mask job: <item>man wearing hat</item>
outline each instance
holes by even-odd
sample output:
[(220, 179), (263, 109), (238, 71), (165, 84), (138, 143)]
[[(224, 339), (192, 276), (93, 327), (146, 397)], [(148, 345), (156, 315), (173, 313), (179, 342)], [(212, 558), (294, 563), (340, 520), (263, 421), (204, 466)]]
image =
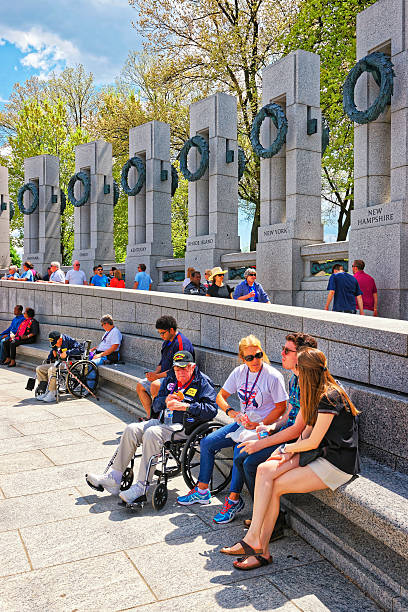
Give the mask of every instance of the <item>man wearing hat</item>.
[(84, 351), (84, 346), (69, 336), (53, 330), (49, 335), (49, 340), (51, 347), (46, 363), (38, 366), (36, 369), (36, 376), (39, 383), (37, 389), (37, 399), (48, 403), (56, 400), (56, 368), (53, 364), (58, 358), (64, 360), (68, 358), (74, 358), (79, 359)]
[[(123, 433), (111, 470), (104, 474), (98, 475), (88, 473), (86, 477), (89, 484), (96, 488), (101, 486), (113, 495), (117, 495), (127, 503), (132, 503), (144, 494), (146, 481), (151, 482), (154, 470), (153, 465), (150, 474), (146, 474), (150, 457), (160, 453), (165, 442), (170, 440), (172, 433), (182, 429), (184, 421), (184, 413), (193, 420), (204, 422), (213, 419), (217, 413), (216, 394), (213, 384), (209, 377), (199, 371), (190, 352), (182, 349), (173, 355), (173, 366), (161, 383), (159, 392), (152, 405), (152, 416), (150, 420), (127, 425)], [(121, 476), (135, 454), (137, 447), (143, 443), (143, 450), (136, 482), (127, 491), (120, 491)], [(164, 424), (165, 411), (172, 411), (172, 424)]]
[(227, 272), (227, 270), (224, 270), (220, 267), (216, 267), (211, 270), (211, 275), (208, 280), (213, 284), (209, 285), (207, 296), (211, 297), (224, 298), (230, 299), (233, 289), (228, 285), (223, 285), (224, 276)]

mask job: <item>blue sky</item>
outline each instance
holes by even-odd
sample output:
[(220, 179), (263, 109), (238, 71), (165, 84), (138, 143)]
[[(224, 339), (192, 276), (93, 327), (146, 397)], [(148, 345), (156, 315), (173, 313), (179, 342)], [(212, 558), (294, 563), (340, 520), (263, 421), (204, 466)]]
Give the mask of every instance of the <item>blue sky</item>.
[(87, 70), (93, 72), (97, 85), (111, 84), (118, 75), (127, 57), (129, 50), (140, 48), (140, 38), (130, 22), (135, 16), (135, 10), (130, 7), (127, 0), (48, 0), (20, 0), (14, 1), (10, 0), (0, 16), (0, 99), (3, 104), (8, 98), (15, 82), (22, 82), (34, 75), (44, 78), (54, 69), (61, 70), (67, 65), (83, 64)]

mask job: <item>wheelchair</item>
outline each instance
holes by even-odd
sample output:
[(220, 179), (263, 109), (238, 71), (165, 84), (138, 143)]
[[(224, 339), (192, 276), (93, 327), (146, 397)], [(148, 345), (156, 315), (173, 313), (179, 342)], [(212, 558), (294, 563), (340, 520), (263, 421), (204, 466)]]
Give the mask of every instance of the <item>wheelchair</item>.
[[(192, 425), (187, 423), (185, 414), (182, 429), (173, 432), (170, 440), (164, 443), (160, 453), (152, 456), (149, 461), (146, 472), (144, 493), (131, 503), (118, 502), (128, 508), (134, 510), (142, 508), (147, 501), (147, 491), (153, 485), (152, 506), (157, 511), (161, 510), (166, 504), (168, 497), (168, 481), (181, 473), (187, 486), (192, 489), (197, 485), (200, 465), (200, 443), (203, 438), (220, 428), (222, 424), (214, 421), (202, 422), (196, 422)], [(215, 456), (214, 468), (209, 487), (212, 494), (217, 494), (227, 487), (231, 480), (233, 460), (233, 449), (227, 448), (218, 450)], [(135, 454), (130, 464), (123, 473), (120, 485), (121, 490), (128, 490), (134, 481), (134, 460), (141, 454)], [(154, 481), (148, 482), (148, 476), (152, 467), (156, 467), (153, 477)], [(109, 469), (114, 461), (118, 451), (113, 456), (105, 469), (105, 474)], [(88, 486), (102, 492), (104, 487), (95, 487), (86, 479)]]
[[(83, 342), (84, 348), (82, 355), (65, 360), (59, 357), (53, 365), (56, 369), (55, 378), (56, 376), (56, 401), (58, 404), (61, 394), (69, 394), (77, 398), (85, 398), (91, 395), (97, 399), (95, 393), (97, 389), (99, 381), (99, 374), (98, 367), (92, 362), (88, 358), (91, 342), (92, 341), (88, 340)], [(38, 384), (35, 391), (35, 396), (38, 397)], [(47, 361), (42, 362), (47, 364)]]

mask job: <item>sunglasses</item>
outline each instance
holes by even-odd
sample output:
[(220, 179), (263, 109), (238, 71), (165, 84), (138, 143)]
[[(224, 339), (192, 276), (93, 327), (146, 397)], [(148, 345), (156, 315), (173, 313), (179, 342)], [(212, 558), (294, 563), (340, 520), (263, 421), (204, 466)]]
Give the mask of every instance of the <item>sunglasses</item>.
[(103, 272), (103, 269), (102, 268), (98, 268), (97, 271), (99, 272)]
[(252, 355), (243, 356), (244, 361), (249, 362), (253, 361), (255, 359), (260, 359), (263, 357), (263, 353), (264, 352), (260, 351)]
[(282, 352), (286, 355), (287, 355), (291, 352), (297, 353), (297, 351), (292, 349), (288, 349), (287, 347), (283, 346), (282, 347)]
[(250, 276), (251, 277), (255, 277), (256, 279), (256, 274), (249, 274), (248, 277)]

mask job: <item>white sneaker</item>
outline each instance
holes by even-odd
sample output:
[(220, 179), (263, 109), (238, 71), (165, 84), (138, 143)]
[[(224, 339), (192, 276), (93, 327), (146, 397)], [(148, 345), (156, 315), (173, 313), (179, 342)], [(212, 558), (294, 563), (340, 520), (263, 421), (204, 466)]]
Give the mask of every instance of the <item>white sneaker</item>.
[(55, 402), (56, 400), (56, 392), (54, 391), (48, 391), (44, 396), (39, 399), (47, 403)]
[(120, 490), (120, 484), (115, 481), (111, 472), (110, 473), (99, 475), (88, 473), (85, 478), (92, 484), (96, 487), (101, 486), (107, 491), (113, 495), (118, 495)]
[(138, 481), (127, 490), (121, 491), (119, 494), (120, 499), (126, 503), (131, 503), (135, 501), (139, 497), (145, 494), (145, 488), (143, 484), (139, 481)]

